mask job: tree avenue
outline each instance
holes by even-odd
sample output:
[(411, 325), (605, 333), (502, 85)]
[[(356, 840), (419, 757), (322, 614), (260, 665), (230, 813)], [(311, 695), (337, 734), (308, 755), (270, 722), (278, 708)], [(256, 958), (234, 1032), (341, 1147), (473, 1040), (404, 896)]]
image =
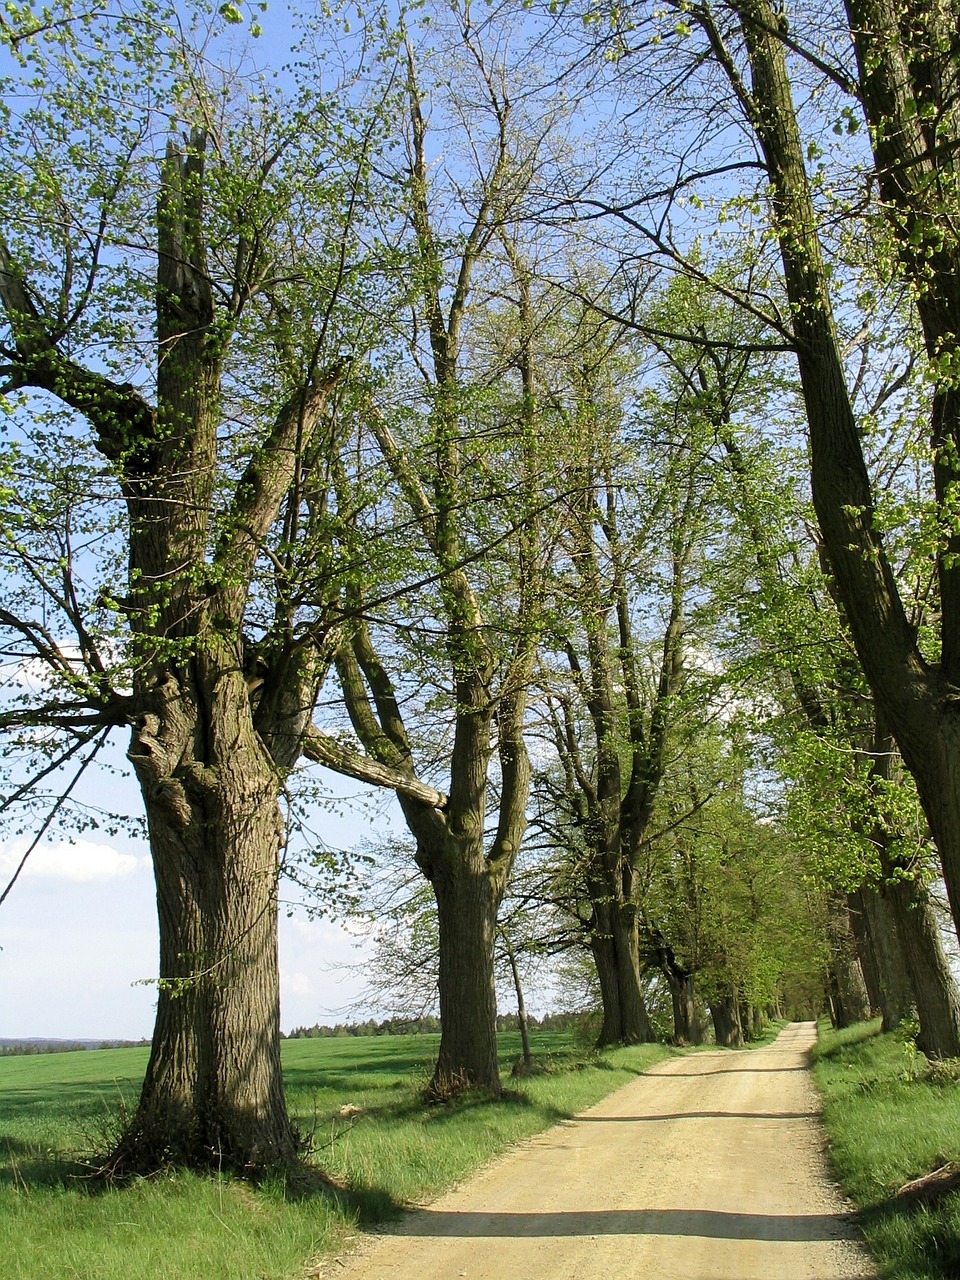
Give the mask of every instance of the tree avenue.
[[(930, 453), (939, 531), (936, 548), (941, 618), (936, 661), (924, 651), (908, 618), (876, 516), (877, 500), (865, 462), (831, 295), (831, 284), (806, 167), (806, 152), (792, 94), (787, 60), (788, 20), (763, 0), (717, 10), (695, 6), (691, 10), (758, 140), (769, 179), (771, 220), (780, 247), (793, 334), (810, 433), (813, 498), (830, 563), (867, 680), (913, 776), (941, 858), (955, 922), (960, 921), (960, 776), (957, 771), (957, 573), (954, 489), (957, 482), (957, 345), (960, 320), (955, 219), (958, 198), (956, 173), (958, 48), (956, 6), (930, 6), (921, 12), (885, 2), (847, 7), (860, 74), (859, 85), (845, 78), (844, 85), (869, 125), (876, 174), (902, 277), (910, 287), (922, 329), (932, 388), (929, 425)], [(725, 39), (735, 34), (742, 42), (749, 88)]]
[[(69, 815), (74, 790), (111, 733), (125, 733), (146, 816), (161, 931), (156, 1031), (139, 1106), (107, 1162), (113, 1172), (146, 1172), (168, 1161), (256, 1174), (299, 1158), (280, 1079), (276, 905), (286, 798), (306, 761), (395, 792), (436, 907), (441, 1044), (428, 1092), (437, 1100), (471, 1087), (498, 1093), (495, 978), (497, 919), (535, 805), (540, 846), (527, 852), (523, 931), (541, 891), (596, 962), (605, 1044), (651, 1037), (650, 972), (661, 970), (678, 1040), (699, 1039), (707, 999), (720, 1043), (738, 1044), (789, 981), (807, 1003), (832, 945), (835, 1009), (870, 994), (892, 1023), (915, 1001), (927, 1052), (960, 1055), (960, 1009), (926, 890), (927, 820), (960, 921), (959, 250), (957, 232), (957, 0), (926, 9), (855, 0), (834, 15), (850, 48), (826, 49), (767, 0), (618, 7), (563, 5), (518, 23), (508, 7), (475, 25), (469, 5), (451, 0), (407, 30), (385, 11), (366, 14), (356, 49), (307, 22), (298, 61), (271, 79), (224, 36), (238, 9), (149, 5), (3, 20), (0, 95), (0, 560), (8, 577), (0, 624), (8, 680), (0, 717), (8, 781), (2, 812), (41, 835)], [(773, 494), (747, 441), (793, 428), (803, 402), (819, 539)], [(870, 134), (837, 164), (849, 188), (869, 169), (868, 195), (844, 211), (863, 231), (855, 250), (833, 231), (836, 196), (816, 163), (831, 110), (845, 149), (862, 116)], [(905, 366), (888, 378), (871, 365), (885, 324), (902, 326)], [(561, 102), (539, 57), (549, 35), (572, 63)], [(579, 94), (601, 93), (612, 126), (596, 138), (579, 112)], [(864, 991), (850, 936), (852, 906), (866, 960)], [(672, 145), (681, 159), (665, 186), (652, 181)], [(645, 111), (662, 147), (630, 137)], [(754, 683), (727, 668), (768, 668)], [(926, 413), (925, 443), (908, 426)]]

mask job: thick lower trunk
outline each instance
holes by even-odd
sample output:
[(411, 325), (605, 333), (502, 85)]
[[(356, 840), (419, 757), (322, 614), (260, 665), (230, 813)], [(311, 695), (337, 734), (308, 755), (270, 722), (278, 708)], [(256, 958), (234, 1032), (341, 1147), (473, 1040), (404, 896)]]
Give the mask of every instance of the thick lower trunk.
[(891, 905), (885, 895), (867, 885), (850, 894), (850, 912), (871, 1004), (882, 1015), (884, 1031), (894, 1031), (915, 1004), (914, 996), (903, 950)]
[(654, 1042), (655, 1037), (646, 1007), (642, 987), (635, 911), (613, 902), (605, 901), (594, 905), (595, 922), (591, 945), (601, 990), (603, 1018), (598, 1044), (606, 1045)]
[(712, 1019), (714, 1024), (716, 1043), (722, 1047), (737, 1048), (742, 1047), (744, 1040), (743, 1030), (740, 1019), (737, 996), (735, 992), (731, 992), (709, 1001)]
[(671, 972), (666, 974), (671, 997), (674, 1026), (673, 1043), (680, 1045), (684, 1044), (697, 1045), (702, 1043), (704, 1030), (696, 999), (694, 978), (693, 974)]
[(445, 868), (436, 874), (432, 882), (438, 909), (439, 935), (439, 993), (441, 1036), (439, 1054), (427, 1094), (442, 1100), (468, 1089), (481, 1088), (498, 1095), (501, 1090), (497, 1051), (494, 949), (500, 893), (482, 858), (471, 860), (479, 865), (478, 869), (450, 860)]
[(161, 769), (163, 751), (142, 732), (131, 750), (145, 797), (157, 892), (160, 939), (160, 980), (152, 1049), (137, 1111), (113, 1154), (112, 1167), (119, 1172), (149, 1172), (168, 1164), (231, 1170), (248, 1175), (294, 1163), (299, 1145), (287, 1114), (281, 1077), (277, 948), (277, 863), (282, 829), (277, 800), (277, 775), (258, 749), (246, 751), (238, 739), (233, 756), (216, 766), (179, 761), (171, 773)]
[(743, 1035), (745, 1040), (755, 1040), (761, 1038), (763, 1032), (764, 1022), (762, 1010), (757, 1006), (745, 999), (741, 999), (738, 1003), (739, 1018)]
[(944, 951), (938, 922), (924, 884), (912, 879), (895, 879), (886, 887), (885, 894), (891, 910), (914, 996), (920, 1029), (917, 1039), (918, 1047), (930, 1057), (960, 1058), (960, 992)]

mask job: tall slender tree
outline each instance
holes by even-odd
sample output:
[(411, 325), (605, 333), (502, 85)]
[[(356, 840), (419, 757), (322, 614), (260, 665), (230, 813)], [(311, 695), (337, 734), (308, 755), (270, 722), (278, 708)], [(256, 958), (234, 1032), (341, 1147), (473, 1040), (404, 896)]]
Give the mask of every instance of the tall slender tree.
[[(481, 40), (465, 10), (454, 40), (466, 67), (456, 86), (446, 80), (454, 144), (473, 158), (473, 172), (431, 170), (426, 94), (412, 36), (405, 45), (406, 165), (401, 194), (418, 280), (392, 372), (355, 410), (361, 432), (373, 444), (409, 532), (407, 572), (420, 583), (419, 605), (403, 603), (404, 617), (378, 613), (379, 584), (371, 577), (354, 589), (335, 665), (354, 731), (368, 754), (409, 779), (444, 776), (442, 804), (399, 792), (400, 805), (415, 843), (417, 865), (432, 887), (438, 910), (441, 1044), (429, 1091), (441, 1098), (469, 1087), (499, 1092), (494, 962), (497, 913), (526, 828), (530, 768), (524, 737), (529, 687), (540, 626), (547, 512), (556, 485), (549, 453), (550, 418), (540, 409), (535, 382), (537, 343), (531, 275), (524, 259), (521, 205), (536, 157), (538, 127), (514, 116), (502, 53), (493, 34)], [(413, 408), (405, 413), (384, 408), (400, 381)], [(505, 299), (492, 324), (485, 325), (496, 291)]]

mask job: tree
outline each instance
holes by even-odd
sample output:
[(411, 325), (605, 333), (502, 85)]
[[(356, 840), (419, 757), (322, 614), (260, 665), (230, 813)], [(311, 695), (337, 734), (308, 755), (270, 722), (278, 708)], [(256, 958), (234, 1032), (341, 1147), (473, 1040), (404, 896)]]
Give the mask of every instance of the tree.
[[(405, 43), (406, 171), (397, 183), (417, 274), (409, 321), (387, 373), (371, 369), (371, 394), (354, 408), (362, 440), (374, 443), (407, 539), (396, 563), (420, 590), (417, 605), (408, 591), (398, 612), (377, 613), (382, 588), (374, 575), (352, 585), (344, 609), (352, 615), (336, 655), (336, 668), (353, 729), (368, 754), (409, 780), (446, 774), (441, 803), (399, 792), (400, 806), (415, 843), (415, 863), (431, 885), (438, 911), (441, 1044), (429, 1092), (441, 1098), (471, 1087), (499, 1093), (494, 962), (497, 913), (525, 831), (531, 770), (524, 739), (529, 684), (540, 628), (545, 539), (544, 515), (556, 486), (550, 439), (552, 422), (538, 402), (534, 371), (537, 345), (531, 276), (524, 257), (522, 206), (542, 125), (518, 117), (508, 96), (505, 67), (494, 35), (483, 43), (464, 12), (454, 38), (466, 63), (462, 82), (446, 81), (454, 139), (474, 161), (472, 172), (430, 170), (425, 94), (412, 38)], [(353, 546), (374, 546), (379, 507), (374, 503), (357, 518)], [(392, 591), (379, 605), (399, 602)]]
[[(643, 970), (661, 963), (680, 1010), (686, 1004), (680, 990), (690, 979), (648, 913), (649, 865), (657, 834), (653, 817), (662, 780), (680, 739), (671, 739), (678, 718), (706, 709), (711, 681), (696, 679), (690, 651), (708, 638), (700, 570), (704, 547), (711, 536), (712, 480), (701, 459), (711, 428), (701, 406), (704, 390), (676, 352), (671, 355), (633, 337), (583, 303), (562, 349), (570, 353), (555, 393), (577, 452), (557, 574), (556, 656), (543, 678), (557, 769), (544, 771), (538, 780), (544, 812), (540, 822), (566, 850), (574, 885), (572, 917), (586, 923), (603, 999), (602, 1043), (632, 1042), (653, 1036), (643, 999)], [(661, 312), (680, 306), (682, 288), (662, 304)], [(590, 902), (589, 922), (579, 912), (583, 903)], [(677, 1033), (691, 1039), (690, 1026)]]
[[(4, 190), (0, 200), (0, 294), (5, 404), (10, 408), (2, 530), (5, 562), (16, 588), (1, 616), (7, 656), (42, 667), (40, 686), (26, 681), (0, 718), (3, 729), (39, 765), (36, 781), (115, 728), (130, 732), (129, 754), (144, 800), (161, 927), (157, 1024), (139, 1105), (109, 1162), (114, 1172), (147, 1171), (169, 1161), (254, 1173), (295, 1160), (299, 1143), (286, 1112), (280, 1071), (276, 927), (277, 868), (284, 837), (279, 800), (310, 735), (313, 708), (334, 649), (331, 631), (337, 569), (331, 559), (329, 480), (340, 431), (333, 403), (349, 352), (366, 341), (355, 320), (372, 301), (357, 211), (371, 202), (370, 159), (378, 143), (378, 116), (315, 90), (310, 67), (292, 102), (270, 86), (212, 73), (204, 53), (183, 45), (173, 14), (150, 10), (74, 14), (12, 47), (33, 96), (5, 87)], [(94, 508), (110, 503), (105, 526)]]
[(960, 732), (955, 692), (960, 675), (957, 610), (960, 594), (956, 552), (958, 533), (952, 511), (960, 422), (955, 368), (960, 330), (960, 300), (956, 288), (960, 252), (953, 227), (957, 197), (955, 160), (958, 120), (951, 89), (958, 73), (955, 8), (930, 9), (923, 14), (887, 3), (850, 4), (848, 13), (860, 70), (860, 83), (844, 82), (867, 118), (880, 194), (889, 217), (900, 272), (910, 286), (922, 328), (931, 384), (930, 445), (939, 536), (936, 547), (941, 615), (938, 662), (929, 658), (909, 621), (876, 515), (877, 503), (865, 462), (831, 299), (831, 289), (787, 67), (785, 19), (764, 0), (750, 0), (733, 8), (751, 78), (749, 88), (741, 77), (713, 10), (695, 7), (693, 11), (757, 138), (770, 182), (771, 222), (778, 240), (810, 436), (813, 499), (831, 567), (863, 668), (879, 707), (915, 780), (939, 852), (956, 923), (960, 921), (960, 778), (955, 765)]

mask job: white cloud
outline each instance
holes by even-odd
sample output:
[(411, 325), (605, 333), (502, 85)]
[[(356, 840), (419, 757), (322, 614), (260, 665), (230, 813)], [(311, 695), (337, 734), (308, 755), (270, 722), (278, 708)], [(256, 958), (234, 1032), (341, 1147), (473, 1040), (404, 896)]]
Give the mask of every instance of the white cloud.
[[(78, 838), (74, 843), (40, 844), (30, 855), (22, 874), (23, 878), (55, 880), (78, 882), (107, 881), (127, 877), (135, 873), (142, 861), (134, 855), (120, 852), (109, 845)], [(0, 854), (0, 872), (6, 876), (12, 875), (28, 847), (28, 841), (18, 840), (5, 847)]]
[(283, 996), (308, 997), (313, 995), (312, 983), (308, 975), (302, 972), (290, 971), (281, 967), (280, 974), (281, 991)]

